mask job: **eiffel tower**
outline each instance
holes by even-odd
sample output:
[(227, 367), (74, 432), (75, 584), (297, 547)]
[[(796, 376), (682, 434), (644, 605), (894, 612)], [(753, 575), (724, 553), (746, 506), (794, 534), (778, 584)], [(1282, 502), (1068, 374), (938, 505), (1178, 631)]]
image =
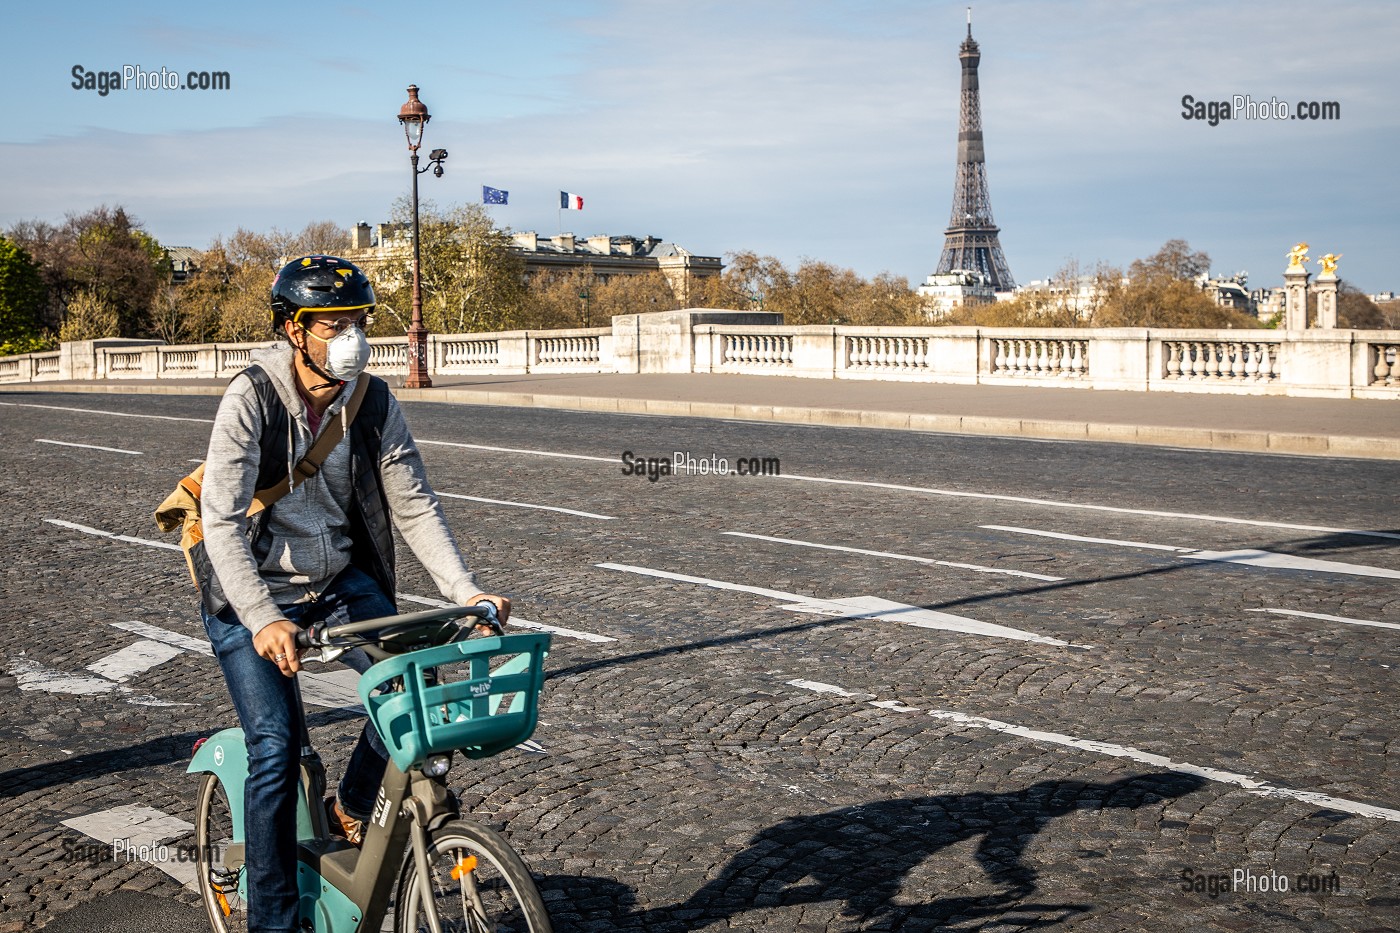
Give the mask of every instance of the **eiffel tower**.
[(995, 291), (1011, 291), (1015, 285), (998, 238), (999, 229), (993, 219), (987, 182), (978, 84), (979, 47), (971, 34), (971, 11), (969, 7), (967, 36), (960, 46), (959, 54), (962, 70), (958, 160), (952, 209), (949, 224), (945, 232), (945, 244), (935, 275), (956, 270), (973, 270), (985, 275)]

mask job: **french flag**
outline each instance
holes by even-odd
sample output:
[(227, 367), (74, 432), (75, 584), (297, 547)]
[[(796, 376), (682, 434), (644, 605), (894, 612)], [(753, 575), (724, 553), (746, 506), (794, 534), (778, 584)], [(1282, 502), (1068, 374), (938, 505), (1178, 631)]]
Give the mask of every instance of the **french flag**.
[(583, 210), (583, 196), (561, 191), (560, 194), (560, 209), (575, 210)]

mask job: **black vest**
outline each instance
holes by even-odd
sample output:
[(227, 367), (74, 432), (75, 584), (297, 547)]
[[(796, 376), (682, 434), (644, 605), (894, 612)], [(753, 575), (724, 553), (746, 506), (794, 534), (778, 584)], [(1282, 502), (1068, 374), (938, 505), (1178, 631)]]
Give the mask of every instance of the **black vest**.
[[(350, 427), (350, 464), (353, 493), (350, 511), (351, 564), (374, 579), (391, 602), (396, 604), (395, 557), (390, 512), (380, 473), (383, 428), (387, 414), (389, 395), (387, 384), (376, 376), (362, 374), (370, 382), (360, 408)], [(256, 363), (241, 372), (253, 384), (264, 419), (260, 445), (260, 463), (256, 488), (265, 489), (287, 481), (289, 414), (268, 374)], [(212, 616), (229, 605), (209, 562), (202, 541), (190, 552), (199, 578), (202, 606)], [(247, 520), (247, 534), (254, 558), (260, 566), (269, 554), (270, 542), (265, 532), (270, 515), (277, 508), (275, 504)]]

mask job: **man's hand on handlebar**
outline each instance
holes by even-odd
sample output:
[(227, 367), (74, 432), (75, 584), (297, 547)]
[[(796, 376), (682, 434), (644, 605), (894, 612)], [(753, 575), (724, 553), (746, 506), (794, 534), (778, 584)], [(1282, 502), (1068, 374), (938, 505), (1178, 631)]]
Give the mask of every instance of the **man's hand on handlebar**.
[[(496, 611), (496, 619), (500, 626), (504, 627), (508, 621), (511, 609), (511, 600), (507, 597), (491, 594), (480, 593), (468, 600), (466, 605), (475, 605), (483, 603), (488, 603), (494, 606)], [(494, 634), (498, 632), (485, 622), (475, 625), (477, 631), (486, 634)]]
[(301, 669), (300, 659), (303, 649), (297, 647), (296, 640), (301, 630), (289, 620), (281, 619), (265, 626), (257, 632), (253, 639), (254, 646), (259, 655), (276, 664), (283, 676), (292, 677)]

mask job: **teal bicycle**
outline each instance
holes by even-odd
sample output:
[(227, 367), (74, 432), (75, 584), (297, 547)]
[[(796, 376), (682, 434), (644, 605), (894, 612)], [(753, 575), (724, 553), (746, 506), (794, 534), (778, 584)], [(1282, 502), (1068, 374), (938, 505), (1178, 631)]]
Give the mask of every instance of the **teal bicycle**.
[[(323, 805), (327, 777), (321, 760), (304, 733), (298, 813), (298, 881), (302, 929), (319, 933), (359, 933), (384, 930), (435, 933), (551, 933), (550, 919), (528, 868), (500, 833), (463, 815), (446, 779), (456, 752), (475, 760), (498, 754), (526, 740), (534, 732), (549, 634), (502, 634), (490, 603), (381, 618), (300, 633), (299, 647), (320, 648), (326, 661), (351, 648), (364, 648), (377, 662), (360, 677), (357, 690), (373, 723), (391, 756), (360, 848), (330, 833)], [(188, 772), (202, 775), (195, 819), (197, 885), (214, 931), (246, 931), (247, 882), (244, 867), (244, 784), (249, 773), (242, 729), (226, 729), (197, 744)], [(485, 625), (498, 634), (468, 639), (477, 625)]]

